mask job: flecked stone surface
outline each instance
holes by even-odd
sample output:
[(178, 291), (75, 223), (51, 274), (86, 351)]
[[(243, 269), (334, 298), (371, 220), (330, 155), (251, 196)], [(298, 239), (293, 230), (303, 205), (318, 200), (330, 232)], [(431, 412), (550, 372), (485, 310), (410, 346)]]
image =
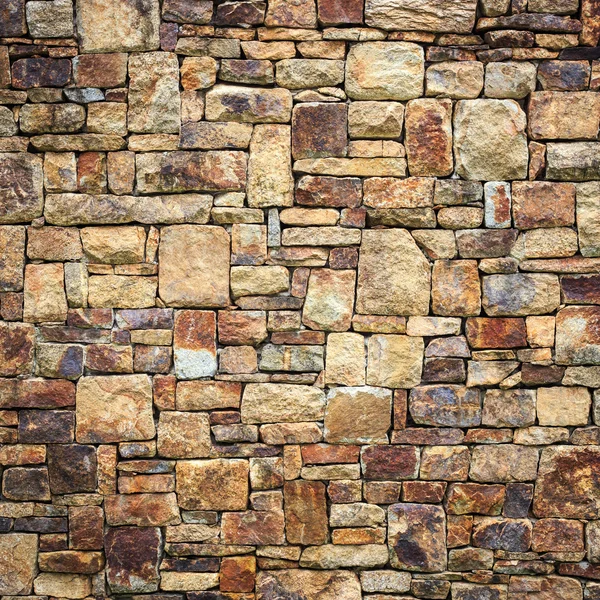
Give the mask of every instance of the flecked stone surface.
[(600, 600), (600, 52), (600, 1), (588, 0), (0, 0), (0, 600), (113, 600)]

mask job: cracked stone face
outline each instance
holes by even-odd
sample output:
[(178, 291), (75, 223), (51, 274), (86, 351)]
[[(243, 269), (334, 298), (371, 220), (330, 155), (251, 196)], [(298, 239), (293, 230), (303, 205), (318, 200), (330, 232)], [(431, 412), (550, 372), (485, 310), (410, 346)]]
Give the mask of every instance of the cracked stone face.
[(0, 600), (104, 599), (161, 600), (600, 600), (600, 52), (600, 0), (0, 0)]

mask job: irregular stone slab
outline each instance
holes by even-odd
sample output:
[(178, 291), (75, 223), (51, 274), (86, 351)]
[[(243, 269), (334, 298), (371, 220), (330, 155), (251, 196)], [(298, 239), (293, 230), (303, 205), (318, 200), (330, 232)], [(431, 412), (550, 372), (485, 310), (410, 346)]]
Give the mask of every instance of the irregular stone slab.
[(57, 88), (65, 86), (70, 82), (71, 76), (71, 61), (67, 59), (39, 58), (23, 58), (15, 61), (12, 66), (12, 85), (17, 89), (21, 89), (26, 90), (32, 88), (48, 87)]
[(473, 483), (456, 483), (449, 486), (447, 495), (446, 506), (447, 513), (450, 515), (464, 515), (472, 513), (487, 515), (499, 515), (501, 512), (505, 503), (506, 489), (504, 485), (485, 485)]
[(211, 196), (199, 194), (183, 194), (167, 196), (140, 197), (125, 196), (73, 194), (48, 194), (45, 200), (45, 217), (47, 222), (62, 225), (123, 224), (137, 221), (145, 224), (204, 223), (208, 222), (212, 200)]
[(528, 129), (530, 137), (537, 140), (548, 139), (597, 139), (600, 122), (600, 104), (596, 92), (563, 92), (541, 91), (531, 93), (528, 109)]
[(321, 420), (324, 416), (326, 401), (324, 393), (319, 388), (303, 385), (299, 385), (268, 383), (247, 384), (243, 393), (241, 409), (243, 423), (288, 423)]
[(356, 311), (363, 314), (386, 315), (426, 315), (429, 311), (430, 289), (430, 267), (429, 263), (416, 244), (409, 232), (403, 229), (389, 229), (387, 230), (364, 230), (363, 234), (359, 259)]
[(81, 133), (79, 134), (70, 134), (54, 135), (48, 134), (30, 137), (30, 142), (35, 149), (46, 152), (68, 152), (72, 151), (83, 152), (99, 152), (123, 150), (126, 146), (126, 142), (121, 136), (112, 134)]
[(560, 304), (560, 287), (558, 276), (549, 274), (519, 274), (495, 275), (483, 276), (483, 288), (482, 305), (486, 313), (491, 316), (520, 316), (545, 314), (553, 312)]
[(25, 261), (25, 228), (21, 226), (0, 226), (0, 254), (2, 257), (0, 264), (0, 291), (5, 292), (23, 290)]
[(329, 535), (325, 484), (321, 482), (300, 480), (287, 481), (284, 486), (284, 499), (287, 541), (292, 544), (313, 545), (326, 544)]
[(365, 8), (365, 21), (369, 26), (390, 30), (399, 30), (461, 33), (466, 34), (471, 33), (475, 22), (475, 16), (477, 4), (476, 0), (468, 0), (464, 2), (457, 0), (445, 0), (438, 2), (427, 0), (416, 2), (409, 0), (367, 0)]
[(274, 206), (292, 206), (294, 185), (291, 160), (291, 127), (287, 125), (257, 125), (254, 129), (250, 145), (250, 157), (248, 163), (247, 198), (248, 206), (258, 208)]
[(360, 443), (384, 443), (388, 441), (387, 433), (391, 426), (391, 417), (392, 395), (391, 391), (375, 387), (363, 386), (365, 387), (344, 387), (330, 390), (324, 422), (324, 438), (326, 442), (333, 443), (353, 444)]
[(83, 599), (91, 594), (91, 578), (86, 575), (63, 573), (40, 573), (36, 578), (34, 582), (34, 591), (37, 596), (50, 596), (63, 597), (67, 596), (76, 599)]
[(423, 98), (410, 101), (407, 105), (406, 112), (406, 123), (405, 144), (409, 171), (412, 176), (437, 176), (441, 177), (451, 174), (453, 169), (452, 140), (452, 101), (448, 99), (427, 99)]
[(594, 446), (555, 446), (542, 449), (538, 476), (535, 486), (533, 510), (536, 517), (557, 517), (579, 519), (597, 519), (600, 515), (600, 486), (595, 475), (600, 465), (600, 449)]
[(176, 54), (162, 52), (133, 54), (130, 58), (128, 68), (129, 76), (128, 109), (127, 125), (129, 131), (140, 133), (179, 133), (180, 121), (179, 67)]
[(586, 257), (596, 257), (600, 256), (600, 228), (598, 224), (600, 221), (600, 185), (596, 182), (589, 182), (576, 185), (576, 215), (580, 250), (582, 255)]
[(146, 233), (143, 227), (91, 227), (82, 229), (80, 234), (84, 252), (91, 263), (123, 264), (144, 262), (144, 256), (146, 240)]
[[(230, 245), (229, 235), (222, 227), (189, 225), (177, 225), (161, 229), (161, 242), (159, 248), (159, 294), (166, 305), (186, 307), (223, 307), (229, 305)], [(185, 261), (180, 260), (182, 256), (186, 257)]]
[(347, 331), (350, 327), (351, 323), (354, 299), (355, 280), (356, 276), (354, 270), (313, 269), (310, 274), (304, 307), (302, 313), (302, 323), (312, 329), (331, 331)]
[[(95, 492), (97, 481), (97, 466), (96, 451), (94, 447), (75, 444), (50, 444), (48, 448), (48, 469), (51, 493), (56, 494), (63, 494), (87, 492)], [(72, 423), (70, 441), (72, 442)]]
[(309, 547), (304, 550), (300, 559), (300, 566), (319, 569), (336, 569), (342, 567), (351, 567), (376, 568), (384, 566), (388, 560), (388, 551), (386, 546), (373, 544), (367, 544), (365, 545), (331, 545), (313, 546)]
[(483, 403), (482, 424), (487, 426), (498, 427), (527, 427), (535, 424), (536, 412), (536, 394), (535, 390), (486, 390)]
[[(566, 600), (580, 600), (582, 597), (582, 587), (580, 582), (575, 579), (552, 575), (543, 577), (515, 576), (511, 576), (509, 587), (509, 597), (517, 595), (526, 595), (535, 600), (550, 600), (556, 598), (563, 598)], [(579, 575), (576, 564), (569, 564), (568, 567), (575, 566), (575, 574)], [(589, 582), (586, 588), (586, 593), (590, 586)]]
[(317, 25), (317, 19), (315, 2), (310, 0), (298, 0), (293, 3), (288, 2), (285, 0), (274, 0), (269, 3), (264, 25), (271, 27), (310, 28), (315, 28)]
[(491, 600), (507, 600), (507, 589), (506, 585), (496, 584), (482, 585), (470, 583), (452, 582), (451, 587), (452, 598), (458, 600), (469, 600), (477, 598), (488, 598)]
[(0, 538), (0, 592), (4, 595), (24, 595), (31, 593), (33, 581), (37, 573), (37, 535), (28, 533), (5, 533)]
[(139, 193), (173, 193), (189, 191), (233, 191), (242, 190), (246, 184), (247, 155), (243, 152), (233, 151), (211, 151), (205, 152), (178, 151), (165, 153), (144, 153), (136, 155), (136, 178)]
[(423, 504), (392, 504), (388, 510), (388, 541), (390, 552), (390, 563), (393, 568), (416, 572), (440, 572), (445, 570), (447, 565), (447, 552), (445, 540), (446, 530), (446, 520), (444, 511), (442, 507)]
[(528, 229), (540, 227), (557, 227), (573, 225), (575, 217), (575, 199), (576, 189), (574, 184), (568, 183), (556, 183), (541, 181), (537, 182), (513, 182), (512, 188), (513, 214), (516, 227), (520, 229)]
[(276, 63), (276, 81), (278, 85), (283, 88), (292, 89), (315, 88), (319, 87), (336, 86), (344, 81), (344, 60), (306, 59), (294, 59), (285, 59)]
[(419, 452), (417, 448), (413, 446), (389, 445), (378, 445), (364, 448), (361, 453), (361, 465), (364, 478), (368, 480), (381, 481), (398, 481), (416, 479), (418, 475), (419, 465)]
[(523, 179), (527, 176), (528, 160), (528, 152), (527, 137), (525, 133), (526, 115), (515, 100), (478, 99), (478, 100), (458, 100), (454, 116), (454, 151), (457, 173), (463, 178), (473, 180), (502, 180)]
[(144, 593), (158, 591), (159, 575), (158, 570), (162, 538), (160, 529), (152, 527), (112, 527), (107, 529), (104, 539), (104, 545), (106, 557), (106, 571), (108, 584), (112, 593)]
[(160, 20), (158, 0), (77, 0), (76, 10), (78, 35), (83, 53), (104, 52), (125, 52), (155, 50), (159, 48), (159, 30)]
[(427, 385), (411, 389), (409, 397), (409, 409), (414, 422), (421, 425), (456, 427), (477, 427), (481, 421), (481, 402), (479, 390), (458, 385)]
[(491, 62), (486, 65), (485, 86), (485, 95), (489, 98), (503, 98), (522, 99), (535, 90), (536, 84), (536, 66), (527, 62), (509, 62)]
[(37, 155), (25, 153), (0, 153), (0, 223), (16, 223), (30, 221), (40, 216), (43, 210), (43, 186), (42, 159)]
[(554, 142), (547, 144), (547, 163), (546, 178), (550, 180), (569, 181), (586, 181), (600, 178), (600, 144), (596, 142), (578, 142), (562, 143)]
[(527, 345), (527, 334), (525, 324), (525, 320), (521, 318), (494, 318), (476, 317), (467, 319), (465, 332), (467, 339), (472, 347), (477, 349), (500, 348), (513, 348)]
[(284, 526), (285, 526), (283, 510), (263, 511), (248, 510), (243, 512), (227, 512), (222, 515), (222, 539), (225, 544), (256, 545), (283, 545), (285, 541)]
[(27, 322), (54, 322), (66, 320), (68, 307), (64, 287), (64, 269), (62, 263), (48, 263), (46, 264), (28, 264), (25, 269), (23, 320)]
[(378, 334), (370, 337), (368, 341), (368, 356), (367, 381), (369, 385), (393, 388), (411, 388), (419, 384), (421, 380), (424, 345), (423, 338), (400, 335), (388, 335)]
[(444, 61), (430, 66), (426, 72), (426, 95), (436, 97), (446, 97), (457, 99), (477, 98), (483, 89), (484, 79), (484, 71), (482, 63), (475, 61)]
[(137, 494), (109, 495), (105, 496), (104, 505), (106, 517), (106, 521), (109, 526), (132, 525), (139, 527), (156, 527), (179, 524), (181, 520), (175, 493), (141, 493)]
[(89, 278), (89, 285), (88, 302), (91, 307), (102, 308), (147, 308), (155, 305), (157, 282), (156, 277), (106, 275), (104, 276), (93, 276)]
[(584, 426), (588, 424), (590, 408), (592, 400), (588, 389), (583, 387), (558, 387), (543, 387), (538, 389), (537, 411), (539, 424), (543, 426)]
[(85, 109), (81, 106), (77, 104), (66, 103), (64, 104), (27, 104), (23, 105), (19, 114), (19, 123), (21, 130), (25, 133), (33, 134), (48, 133), (71, 133), (79, 131), (85, 123)]
[(289, 90), (282, 88), (266, 89), (218, 84), (206, 93), (206, 102), (205, 113), (207, 121), (231, 121), (253, 123), (287, 123), (291, 120), (292, 100), (292, 95)]
[(211, 450), (210, 427), (208, 415), (204, 413), (169, 411), (163, 411), (160, 415), (157, 430), (157, 450), (160, 456), (168, 458), (200, 458), (209, 456)]
[(421, 96), (423, 92), (424, 68), (424, 58), (423, 49), (416, 44), (404, 42), (365, 42), (351, 47), (347, 55), (346, 66), (345, 89), (348, 96), (354, 100), (407, 100)]
[(600, 364), (600, 332), (599, 328), (600, 318), (600, 308), (595, 306), (568, 306), (558, 312), (556, 319), (556, 364), (567, 364), (581, 365), (590, 364), (595, 365)]
[(199, 149), (206, 150), (229, 149), (240, 149), (247, 148), (250, 142), (253, 129), (252, 124), (231, 122), (227, 123), (202, 122), (186, 122), (182, 123), (180, 145), (181, 149)]
[(283, 569), (285, 570), (263, 571), (258, 572), (256, 582), (257, 600), (268, 600), (279, 597), (303, 597), (307, 600), (361, 600), (361, 587), (356, 574), (346, 570), (330, 571), (326, 570), (320, 571), (308, 569)]
[(202, 377), (213, 377), (217, 370), (216, 323), (216, 316), (215, 311), (183, 310), (176, 312), (175, 319), (173, 342), (175, 371), (177, 377), (181, 379), (196, 379)]
[(348, 386), (359, 386), (365, 384), (365, 358), (364, 337), (360, 334), (347, 332), (349, 333), (333, 333), (328, 336), (326, 350), (326, 370), (325, 374), (326, 384), (335, 383)]
[(27, 27), (25, 15), (25, 0), (15, 0), (3, 6), (2, 13), (2, 18), (0, 22), (0, 35), (4, 37), (27, 35)]
[(124, 375), (122, 376), (92, 376), (80, 378), (77, 386), (76, 405), (76, 438), (79, 443), (103, 443), (151, 439), (156, 434), (152, 413), (152, 388), (150, 378), (145, 375)]
[(538, 462), (538, 450), (533, 447), (522, 446), (510, 444), (500, 444), (496, 445), (484, 445), (473, 447), (470, 472), (470, 478), (475, 481), (480, 482), (502, 483), (520, 481), (532, 481), (536, 479)]
[(236, 459), (216, 459), (212, 460), (183, 460), (177, 462), (176, 473), (176, 488), (180, 506), (186, 510), (209, 510), (228, 511), (245, 510), (247, 506), (248, 492), (248, 476), (249, 472), (248, 461)]

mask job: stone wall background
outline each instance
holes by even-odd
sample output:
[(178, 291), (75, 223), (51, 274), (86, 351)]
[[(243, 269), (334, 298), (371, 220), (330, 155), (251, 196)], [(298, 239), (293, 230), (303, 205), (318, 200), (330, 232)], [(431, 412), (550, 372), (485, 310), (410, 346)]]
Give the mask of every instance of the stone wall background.
[(600, 148), (600, 1), (591, 0), (365, 0), (139, 0), (0, 0), (0, 597), (72, 599), (130, 597), (134, 600), (378, 600), (413, 598), (472, 600), (600, 600)]

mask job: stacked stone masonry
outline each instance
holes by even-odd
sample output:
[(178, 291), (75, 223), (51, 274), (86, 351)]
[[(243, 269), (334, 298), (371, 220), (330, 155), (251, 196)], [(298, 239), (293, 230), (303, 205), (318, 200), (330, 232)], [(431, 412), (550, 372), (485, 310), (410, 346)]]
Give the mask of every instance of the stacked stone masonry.
[(135, 600), (600, 600), (600, 0), (0, 0), (0, 600), (121, 598)]

